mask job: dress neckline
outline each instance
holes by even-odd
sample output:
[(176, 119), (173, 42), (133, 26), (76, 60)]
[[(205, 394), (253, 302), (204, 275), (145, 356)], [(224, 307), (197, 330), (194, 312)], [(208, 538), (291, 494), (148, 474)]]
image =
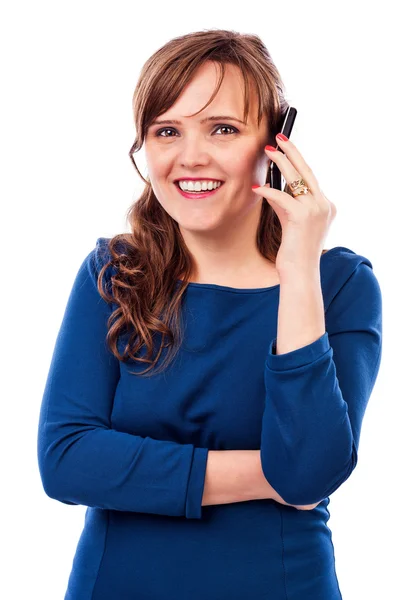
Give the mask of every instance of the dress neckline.
[[(229, 286), (225, 286), (217, 284), (206, 283), (188, 282), (188, 288), (210, 289), (224, 291), (234, 293), (262, 293), (280, 289), (280, 284), (276, 284), (271, 286), (258, 288), (237, 288)], [(343, 247), (339, 246), (334, 246), (336, 247), (330, 249), (326, 252), (321, 255), (321, 261), (323, 257), (336, 250)], [(177, 279), (177, 283), (183, 283), (183, 280)]]

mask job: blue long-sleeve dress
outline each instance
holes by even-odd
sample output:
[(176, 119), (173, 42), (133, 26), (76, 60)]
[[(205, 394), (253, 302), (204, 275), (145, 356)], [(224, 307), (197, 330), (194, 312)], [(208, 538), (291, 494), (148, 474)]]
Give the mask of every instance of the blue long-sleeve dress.
[[(326, 333), (310, 344), (285, 354), (275, 355), (280, 285), (254, 289), (238, 289), (214, 284), (190, 283), (185, 293), (182, 310), (183, 343), (173, 363), (165, 371), (151, 377), (137, 376), (148, 364), (118, 361), (106, 345), (107, 320), (117, 305), (105, 303), (97, 291), (97, 274), (108, 257), (108, 238), (99, 238), (77, 273), (58, 334), (44, 392), (38, 426), (38, 462), (44, 489), (48, 496), (66, 504), (87, 506), (85, 522), (71, 566), (65, 600), (338, 600), (342, 597), (337, 579), (328, 508), (329, 496), (343, 484), (356, 466), (362, 421), (381, 362), (382, 317), (381, 289), (368, 259), (344, 247), (334, 247), (320, 257), (320, 271), (325, 311)], [(218, 505), (201, 506), (208, 450), (260, 449), (264, 476), (287, 503), (299, 505), (320, 502), (314, 510), (303, 511), (265, 499)]]

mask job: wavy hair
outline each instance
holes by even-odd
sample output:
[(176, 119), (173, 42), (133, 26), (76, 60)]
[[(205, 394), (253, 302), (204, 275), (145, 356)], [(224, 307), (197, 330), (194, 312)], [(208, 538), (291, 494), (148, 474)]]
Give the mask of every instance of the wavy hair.
[[(156, 197), (149, 181), (143, 178), (135, 163), (134, 154), (142, 148), (149, 126), (157, 116), (167, 111), (176, 101), (199, 67), (208, 60), (219, 66), (219, 79), (217, 86), (207, 104), (191, 117), (196, 115), (210, 104), (218, 92), (224, 77), (226, 64), (235, 65), (240, 69), (244, 82), (244, 120), (246, 124), (249, 112), (249, 85), (253, 82), (258, 98), (258, 127), (264, 114), (267, 120), (266, 143), (273, 145), (288, 104), (284, 96), (284, 85), (269, 52), (259, 36), (218, 29), (212, 29), (187, 34), (173, 39), (156, 51), (143, 65), (133, 96), (133, 108), (136, 138), (129, 152), (129, 156), (138, 174), (146, 185), (144, 191), (128, 210), (127, 216), (130, 232), (116, 235), (107, 243), (110, 259), (102, 266), (98, 278), (98, 290), (105, 301), (117, 304), (107, 323), (108, 330), (106, 341), (112, 353), (121, 361), (131, 360), (150, 364), (140, 375), (157, 373), (168, 365), (175, 356), (182, 341), (182, 333), (180, 319), (182, 299), (192, 273), (192, 258), (176, 222), (164, 209)], [(275, 263), (282, 236), (280, 220), (264, 198), (256, 238), (259, 252), (267, 259)], [(111, 293), (105, 292), (102, 283), (106, 270), (111, 264), (114, 268), (114, 274), (111, 278)], [(117, 341), (124, 331), (129, 334), (122, 355), (119, 351)], [(164, 347), (169, 349), (162, 366), (156, 367)], [(161, 340), (157, 351), (154, 337)], [(146, 347), (147, 353), (137, 354)], [(291, 192), (286, 183), (284, 191)], [(182, 284), (176, 285), (179, 276)]]

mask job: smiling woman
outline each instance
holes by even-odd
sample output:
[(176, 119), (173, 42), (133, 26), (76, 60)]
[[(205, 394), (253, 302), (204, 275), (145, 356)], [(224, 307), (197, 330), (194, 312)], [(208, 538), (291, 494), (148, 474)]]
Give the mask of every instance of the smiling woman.
[[(222, 30), (194, 32), (171, 40), (148, 59), (141, 72), (132, 100), (137, 136), (130, 152), (131, 159), (144, 144), (149, 174), (144, 191), (129, 209), (129, 233), (99, 239), (78, 270), (55, 346), (42, 403), (38, 437), (38, 459), (45, 493), (68, 505), (84, 504), (88, 508), (64, 600), (116, 600), (139, 598), (154, 600), (236, 600), (253, 599), (340, 600), (328, 510), (329, 496), (347, 480), (357, 463), (361, 424), (378, 371), (381, 352), (381, 293), (369, 260), (344, 247), (334, 247), (320, 256), (321, 283), (305, 269), (293, 274), (294, 282), (276, 280), (276, 257), (283, 244), (281, 223), (266, 199), (251, 190), (252, 183), (265, 183), (270, 162), (263, 148), (273, 143), (287, 105), (280, 76), (260, 37)], [(326, 331), (286, 353), (276, 353), (278, 310), (282, 304), (301, 334), (316, 292)], [(285, 318), (288, 343), (293, 341)]]
[[(209, 30), (175, 38), (157, 51), (143, 66), (133, 97), (134, 117), (137, 135), (129, 154), (136, 170), (147, 186), (129, 210), (128, 217), (131, 233), (113, 236), (109, 247), (116, 273), (113, 282), (113, 294), (125, 308), (109, 333), (110, 346), (119, 358), (116, 341), (124, 326), (132, 327), (137, 334), (125, 354), (133, 359), (146, 344), (148, 351), (140, 360), (150, 365), (142, 374), (168, 366), (178, 351), (181, 335), (178, 325), (178, 316), (187, 282), (205, 280), (228, 284), (242, 279), (242, 287), (259, 287), (275, 278), (274, 263), (281, 241), (281, 223), (267, 202), (251, 192), (251, 183), (268, 180), (270, 162), (264, 151), (265, 144), (272, 144), (288, 104), (284, 97), (284, 85), (268, 51), (259, 37), (222, 30)], [(170, 337), (169, 351), (162, 366), (156, 364), (160, 357), (152, 358), (154, 348), (150, 328), (160, 313), (164, 313), (163, 324), (155, 325), (156, 329)], [(134, 298), (126, 295), (126, 286), (133, 283), (128, 273), (135, 272), (135, 299), (143, 308), (140, 325), (135, 319)], [(149, 177), (144, 179), (137, 168), (133, 155), (144, 146)], [(210, 184), (175, 184), (178, 179), (185, 181), (220, 180), (224, 185), (208, 193)], [(224, 248), (224, 262), (216, 271), (215, 254), (219, 247)], [(176, 291), (175, 284), (180, 277), (185, 284)], [(121, 263), (130, 269), (119, 268)]]

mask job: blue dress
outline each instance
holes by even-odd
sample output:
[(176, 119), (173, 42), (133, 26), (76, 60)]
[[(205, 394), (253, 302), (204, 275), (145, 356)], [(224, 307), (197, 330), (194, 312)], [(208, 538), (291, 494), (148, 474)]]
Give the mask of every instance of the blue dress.
[[(275, 355), (280, 285), (254, 289), (239, 289), (213, 284), (191, 283), (185, 293), (182, 310), (183, 343), (173, 363), (162, 373), (149, 377), (137, 376), (148, 364), (118, 361), (106, 346), (107, 320), (117, 305), (105, 303), (97, 291), (97, 273), (108, 257), (108, 238), (99, 238), (77, 273), (58, 334), (44, 392), (38, 427), (38, 461), (45, 494), (68, 505), (86, 505), (85, 522), (73, 560), (65, 600), (338, 600), (342, 598), (336, 574), (328, 507), (330, 495), (348, 479), (357, 463), (361, 425), (381, 362), (382, 316), (381, 290), (369, 260), (345, 247), (334, 247), (321, 256), (320, 269), (327, 329), (320, 339), (286, 354)], [(208, 450), (260, 450), (263, 471), (269, 482), (286, 502), (297, 505), (319, 503), (314, 510), (301, 511), (269, 499), (201, 506)], [(122, 353), (125, 341), (122, 336), (118, 346)]]

